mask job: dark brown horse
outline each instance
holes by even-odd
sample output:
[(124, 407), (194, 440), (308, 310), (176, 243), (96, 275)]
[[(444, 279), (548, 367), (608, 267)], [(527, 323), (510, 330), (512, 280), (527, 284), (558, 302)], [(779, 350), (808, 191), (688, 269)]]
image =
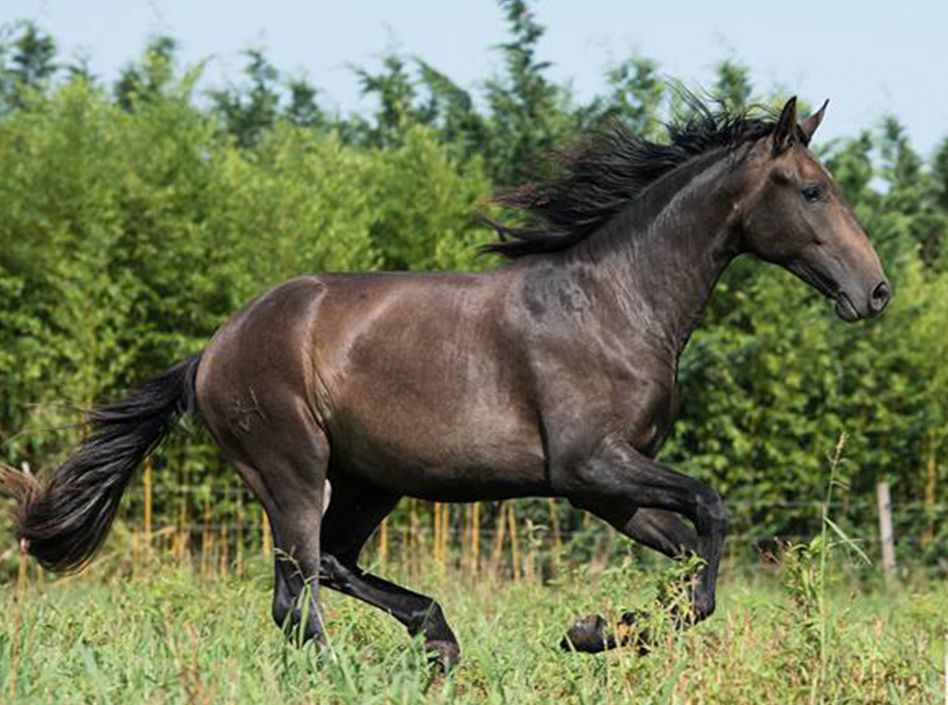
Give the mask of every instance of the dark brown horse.
[[(226, 322), (203, 352), (178, 364), (128, 398), (93, 412), (91, 436), (43, 485), (10, 470), (2, 476), (5, 489), (20, 499), (16, 530), (24, 545), (45, 567), (62, 571), (82, 566), (102, 542), (133, 470), (187, 411), (199, 412), (224, 452), (267, 510), (278, 551), (273, 612), (276, 623), (321, 640), (316, 585), (338, 590), (388, 611), (449, 664), (459, 657), (458, 645), (436, 601), (364, 572), (356, 563), (365, 541), (403, 495), (450, 503), (532, 496), (560, 497), (600, 517), (628, 537), (672, 557), (697, 555), (703, 564), (692, 594), (691, 622), (711, 615), (726, 523), (723, 503), (714, 489), (653, 460), (673, 422), (677, 361), (720, 275), (743, 252), (785, 267), (835, 302), (838, 315), (849, 322), (880, 313), (891, 291), (874, 250), (827, 172), (807, 146), (824, 110), (797, 124), (794, 98), (776, 119), (714, 112), (696, 102), (693, 117), (670, 129), (669, 144), (651, 144), (615, 127), (585, 141), (564, 161), (557, 177), (502, 195), (503, 204), (524, 209), (536, 228), (498, 228), (503, 239), (489, 248), (513, 259), (505, 267), (479, 274), (348, 274), (302, 276), (264, 294)], [(574, 647), (592, 652), (612, 645), (599, 618), (571, 630)]]

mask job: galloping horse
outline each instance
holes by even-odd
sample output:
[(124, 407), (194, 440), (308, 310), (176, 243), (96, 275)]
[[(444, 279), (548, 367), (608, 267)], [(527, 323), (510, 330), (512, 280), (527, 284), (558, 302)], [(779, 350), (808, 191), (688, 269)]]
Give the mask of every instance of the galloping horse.
[[(826, 107), (798, 123), (795, 98), (788, 101), (777, 118), (709, 108), (695, 99), (691, 116), (670, 127), (667, 144), (650, 143), (616, 125), (592, 135), (560, 159), (560, 169), (551, 178), (500, 195), (501, 204), (522, 209), (532, 225), (516, 229), (494, 224), (501, 238), (486, 248), (511, 259), (504, 266), (481, 273), (398, 273), (320, 274), (293, 279), (259, 297), (225, 323), (204, 351), (177, 364), (126, 399), (95, 409), (88, 438), (44, 484), (8, 468), (1, 486), (18, 499), (16, 530), (22, 544), (47, 568), (63, 572), (81, 567), (103, 542), (130, 476), (185, 412), (200, 413), (216, 441), (268, 513), (276, 548), (273, 617), (278, 624), (323, 642), (316, 586), (333, 588), (387, 611), (413, 634), (423, 634), (428, 649), (448, 666), (459, 658), (459, 646), (437, 602), (358, 568), (362, 545), (403, 495), (452, 503), (536, 496), (563, 498), (601, 518), (628, 537), (673, 558), (696, 555), (702, 563), (691, 593), (691, 622), (707, 618), (715, 608), (715, 584), (727, 524), (722, 500), (712, 488), (654, 460), (673, 422), (677, 362), (721, 273), (736, 256), (747, 253), (786, 268), (834, 302), (838, 316), (849, 322), (880, 313), (891, 293), (876, 253), (828, 172), (807, 147)], [(594, 652), (616, 645), (599, 618), (570, 630), (572, 647)]]

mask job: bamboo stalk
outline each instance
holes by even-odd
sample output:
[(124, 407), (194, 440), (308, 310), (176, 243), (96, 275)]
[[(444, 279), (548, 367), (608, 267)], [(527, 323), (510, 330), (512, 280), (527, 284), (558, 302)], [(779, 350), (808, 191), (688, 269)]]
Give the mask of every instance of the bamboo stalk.
[(459, 537), (459, 565), (463, 571), (469, 565), (470, 557), (470, 543), (471, 509), (470, 505), (459, 506), (459, 522), (460, 526)]
[(402, 530), (402, 539), (400, 549), (400, 563), (404, 566), (408, 565), (407, 561), (410, 555), (410, 546), (411, 536), (410, 523), (403, 523)]
[(519, 582), (521, 575), (521, 569), (519, 545), (517, 533), (517, 527), (516, 510), (512, 503), (508, 505), (508, 518), (511, 543), (512, 564), (513, 568), (512, 572), (514, 581)]
[(261, 516), (261, 531), (262, 551), (265, 556), (268, 556), (272, 554), (272, 537), (270, 525), (266, 511), (261, 506), (260, 518)]
[(244, 536), (243, 527), (243, 520), (244, 516), (243, 505), (243, 491), (238, 490), (237, 499), (237, 518), (236, 541), (236, 552), (235, 569), (238, 577), (243, 577), (243, 540)]
[(210, 497), (209, 494), (205, 497), (204, 506), (203, 523), (201, 539), (201, 575), (202, 579), (207, 579), (208, 563), (208, 555), (212, 538), (210, 534)]
[(152, 534), (152, 471), (153, 464), (151, 456), (145, 459), (143, 475), (144, 497), (144, 539), (146, 546), (151, 546)]
[(410, 551), (408, 564), (411, 575), (417, 574), (417, 564), (419, 539), (418, 532), (419, 526), (416, 503), (416, 499), (412, 498), (409, 503), (410, 507), (410, 534), (409, 545)]
[(492, 561), (495, 574), (499, 574), (502, 569), (501, 567), (504, 539), (506, 508), (503, 502), (498, 504), (498, 512), (495, 530), (495, 540)]
[(937, 467), (936, 456), (936, 446), (934, 433), (930, 433), (929, 438), (927, 464), (927, 475), (924, 498), (924, 503), (925, 513), (928, 518), (928, 523), (923, 531), (921, 544), (923, 548), (929, 547), (934, 540), (935, 504), (936, 474)]
[(433, 540), (432, 553), (439, 575), (444, 575), (444, 564), (441, 554), (441, 531), (442, 527), (441, 520), (442, 507), (441, 503), (433, 502)]
[(388, 559), (388, 522), (387, 517), (382, 520), (380, 527), (379, 544), (379, 559), (380, 565), (384, 568)]
[(471, 545), (471, 572), (476, 576), (478, 572), (479, 566), (480, 534), (480, 502), (474, 502), (472, 509), (472, 522)]
[(449, 536), (451, 532), (450, 519), (451, 519), (450, 506), (446, 504), (442, 508), (441, 519), (442, 525), (440, 533), (441, 539), (441, 551), (442, 559), (446, 564), (450, 561), (449, 540)]
[(548, 504), (550, 517), (551, 531), (553, 539), (553, 549), (550, 564), (552, 574), (557, 575), (560, 573), (561, 565), (561, 561), (563, 554), (563, 548), (562, 533), (560, 525), (556, 501), (552, 498), (548, 498)]
[[(184, 561), (187, 551), (187, 546), (189, 539), (187, 527), (188, 515), (188, 508), (187, 493), (182, 490), (180, 494), (178, 531), (176, 533), (176, 556), (179, 563)], [(182, 487), (186, 487), (188, 479), (187, 466), (184, 464), (184, 471), (182, 477), (183, 483)]]
[(555, 499), (549, 497), (548, 501), (551, 523), (552, 533), (555, 547), (558, 552), (562, 549), (562, 537)]

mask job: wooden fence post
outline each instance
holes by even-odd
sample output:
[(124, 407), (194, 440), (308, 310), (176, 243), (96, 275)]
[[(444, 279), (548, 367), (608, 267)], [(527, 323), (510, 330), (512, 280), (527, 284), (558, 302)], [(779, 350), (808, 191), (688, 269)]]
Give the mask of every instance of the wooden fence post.
[(879, 526), (881, 546), (883, 571), (886, 584), (891, 586), (895, 575), (896, 564), (895, 557), (889, 485), (886, 481), (878, 481), (877, 486), (877, 495), (879, 518)]

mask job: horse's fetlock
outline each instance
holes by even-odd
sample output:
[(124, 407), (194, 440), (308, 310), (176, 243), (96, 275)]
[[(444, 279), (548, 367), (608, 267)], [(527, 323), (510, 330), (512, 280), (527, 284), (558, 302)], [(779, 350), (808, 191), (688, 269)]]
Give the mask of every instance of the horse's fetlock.
[(698, 590), (695, 595), (693, 607), (694, 609), (694, 617), (695, 621), (701, 621), (711, 616), (715, 610), (715, 598), (713, 594), (703, 590)]

